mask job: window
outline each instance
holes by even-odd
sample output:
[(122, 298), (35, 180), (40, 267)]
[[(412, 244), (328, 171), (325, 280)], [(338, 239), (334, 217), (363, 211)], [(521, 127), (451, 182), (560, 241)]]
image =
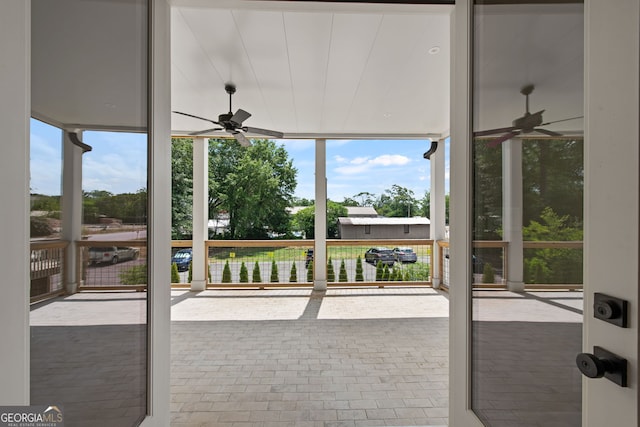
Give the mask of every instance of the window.
[(407, 224), (405, 224), (404, 227), (404, 233), (407, 234), (410, 232), (410, 226)]
[(365, 232), (365, 234), (371, 234), (371, 227), (370, 225), (366, 225), (364, 226)]

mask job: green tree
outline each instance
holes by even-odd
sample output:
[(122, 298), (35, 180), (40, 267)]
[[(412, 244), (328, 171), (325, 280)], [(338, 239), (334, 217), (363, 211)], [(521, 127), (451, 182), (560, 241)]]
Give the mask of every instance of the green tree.
[(327, 281), (330, 282), (335, 282), (335, 273), (331, 257), (329, 257), (327, 265)]
[(297, 197), (294, 196), (292, 199), (292, 206), (311, 206), (315, 203), (313, 199), (309, 199)]
[(394, 184), (391, 189), (387, 189), (376, 201), (374, 206), (379, 214), (388, 217), (412, 217), (420, 212), (417, 202), (414, 196), (414, 192), (407, 188)]
[(297, 271), (295, 263), (292, 263), (291, 270), (290, 268), (290, 273), (289, 282), (293, 283), (297, 282)]
[[(311, 206), (297, 212), (293, 217), (293, 230), (304, 232), (306, 238), (311, 239), (315, 237), (315, 206)], [(339, 232), (338, 217), (347, 217), (347, 210), (345, 206), (327, 199), (327, 238), (339, 238)]]
[(241, 264), (239, 275), (239, 282), (242, 283), (248, 283), (249, 281), (248, 274), (248, 270), (246, 266), (244, 260)]
[(339, 282), (348, 282), (348, 277), (345, 262), (342, 258), (339, 270)]
[(193, 265), (193, 261), (189, 262), (188, 275), (188, 283), (191, 283), (192, 281)]
[(252, 282), (254, 283), (258, 283), (262, 282), (261, 278), (261, 274), (259, 265), (258, 261), (256, 261), (252, 272)]
[(278, 268), (277, 264), (275, 260), (272, 260), (271, 270), (270, 281), (271, 283), (279, 282), (279, 275)]
[(171, 268), (171, 283), (180, 283), (180, 278), (177, 265), (176, 263), (172, 263)]
[(193, 177), (193, 147), (191, 139), (183, 138), (173, 138), (171, 148), (171, 167), (172, 203), (171, 207), (172, 223), (172, 239), (185, 239), (192, 237), (192, 208), (193, 204), (192, 199)]
[[(526, 283), (548, 283), (567, 284), (582, 283), (583, 279), (582, 272), (582, 251), (578, 249), (562, 248), (548, 248), (544, 249), (527, 250), (525, 253), (524, 266), (524, 275)], [(561, 216), (548, 207), (542, 210), (541, 222), (533, 221), (527, 226), (523, 228), (523, 239), (531, 241), (581, 241), (583, 237), (583, 231), (581, 226), (574, 224), (570, 215)]]
[(356, 260), (355, 279), (356, 282), (363, 282), (364, 280), (363, 269), (362, 260), (359, 254)]
[(261, 139), (253, 139), (251, 147), (242, 147), (235, 140), (223, 139), (210, 139), (209, 144), (210, 177), (209, 190), (209, 211), (213, 215), (224, 211), (229, 217), (229, 229), (226, 237), (232, 239), (268, 238), (272, 234), (286, 234), (290, 232), (290, 216), (286, 210), (291, 204), (296, 185), (296, 177), (297, 171), (283, 146), (277, 146), (275, 142)]
[(225, 263), (223, 270), (222, 277), (222, 283), (231, 283), (232, 280), (230, 266), (229, 267), (229, 263), (228, 259)]

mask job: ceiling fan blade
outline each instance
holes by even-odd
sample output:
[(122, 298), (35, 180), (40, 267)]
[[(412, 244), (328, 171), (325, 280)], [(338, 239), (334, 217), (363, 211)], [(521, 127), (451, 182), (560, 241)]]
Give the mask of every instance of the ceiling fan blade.
[(557, 132), (551, 131), (546, 129), (538, 128), (534, 128), (534, 131), (550, 136), (555, 137), (562, 136), (562, 134)]
[(584, 118), (584, 116), (575, 116), (577, 117), (573, 117), (559, 120), (543, 123), (539, 126), (544, 126), (556, 123), (562, 122), (579, 119)]
[(198, 116), (182, 112), (177, 111), (173, 111), (173, 113), (174, 113), (202, 120), (210, 122), (217, 125), (221, 125), (222, 124), (213, 120)]
[(189, 135), (194, 136), (200, 135), (208, 133), (215, 131), (223, 130), (223, 128), (222, 128), (216, 127), (218, 128), (213, 128), (195, 132), (189, 133)]
[(236, 131), (232, 131), (228, 133), (231, 133), (242, 147), (249, 147), (251, 146), (251, 142), (247, 139), (243, 133)]
[(250, 117), (251, 117), (251, 114), (241, 109), (238, 109), (236, 113), (231, 117), (230, 121), (236, 123), (237, 125), (241, 125), (244, 121)]
[(509, 127), (499, 128), (481, 131), (474, 132), (473, 135), (474, 137), (485, 136), (504, 133), (505, 132), (511, 132), (517, 129), (516, 127), (512, 126)]
[(506, 141), (520, 134), (520, 132), (518, 131), (514, 131), (505, 134), (501, 136), (490, 141), (487, 145), (489, 147), (494, 148), (496, 147), (505, 141)]
[(264, 135), (271, 136), (276, 138), (280, 138), (280, 139), (284, 137), (284, 135), (282, 132), (271, 130), (252, 127), (242, 127), (245, 132)]

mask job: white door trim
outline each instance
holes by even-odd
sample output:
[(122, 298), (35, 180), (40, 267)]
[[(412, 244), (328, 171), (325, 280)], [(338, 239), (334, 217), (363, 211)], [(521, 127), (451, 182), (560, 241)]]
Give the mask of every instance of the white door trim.
[(450, 314), (449, 318), (450, 326), (450, 395), (449, 425), (455, 427), (468, 427), (483, 426), (471, 409), (470, 328), (471, 306), (471, 236), (471, 147), (469, 142), (471, 133), (471, 58), (472, 4), (472, 0), (461, 0), (456, 2), (452, 15), (451, 28), (451, 44), (452, 48), (451, 61), (452, 82), (451, 89), (451, 142), (450, 167), (451, 184), (450, 207)]

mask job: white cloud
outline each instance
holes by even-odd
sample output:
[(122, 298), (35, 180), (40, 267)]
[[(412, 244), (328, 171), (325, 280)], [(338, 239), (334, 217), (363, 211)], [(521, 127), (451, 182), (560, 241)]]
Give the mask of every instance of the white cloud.
[(386, 166), (399, 165), (399, 166), (407, 164), (411, 161), (408, 157), (401, 155), (393, 155), (386, 154), (379, 156), (372, 160), (372, 164)]
[(349, 160), (343, 156), (337, 155), (335, 157), (334, 155), (334, 160), (339, 163), (345, 163)]
[(341, 166), (334, 169), (334, 172), (344, 175), (352, 175), (361, 174), (380, 166), (384, 167), (397, 166), (404, 166), (412, 161), (407, 157), (402, 155), (394, 155), (384, 154), (371, 159), (367, 157), (357, 157), (351, 160), (348, 166)]
[(356, 158), (352, 159), (350, 163), (356, 165), (363, 164), (367, 162), (369, 158), (370, 157), (358, 157)]

